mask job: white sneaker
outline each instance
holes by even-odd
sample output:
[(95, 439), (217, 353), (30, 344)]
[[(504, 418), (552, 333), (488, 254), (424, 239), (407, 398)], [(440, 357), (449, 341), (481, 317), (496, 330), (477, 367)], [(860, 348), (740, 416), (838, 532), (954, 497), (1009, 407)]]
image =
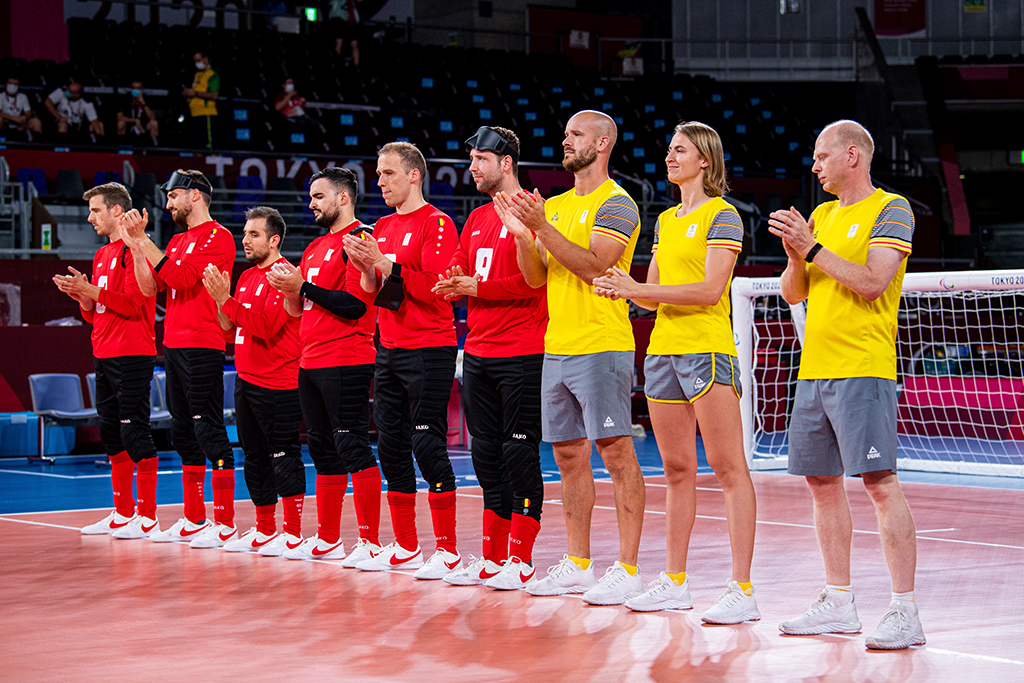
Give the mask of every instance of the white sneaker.
[(438, 548), (432, 556), (426, 561), (424, 565), (413, 574), (414, 578), (422, 580), (435, 580), (442, 579), (449, 573), (462, 569), (463, 565), (461, 556), (457, 553), (453, 553), (444, 549)]
[(892, 650), (908, 648), (913, 645), (923, 645), (926, 641), (920, 621), (916, 604), (912, 602), (894, 601), (890, 605), (890, 610), (884, 616), (876, 629), (866, 640), (866, 646), (870, 649)]
[(464, 568), (451, 571), (443, 577), (445, 582), (454, 585), (464, 586), (481, 585), (501, 572), (501, 566), (485, 558), (475, 558), (471, 555), (469, 565)]
[(483, 585), (496, 590), (517, 590), (525, 587), (534, 579), (536, 571), (532, 564), (524, 562), (517, 557), (511, 556), (502, 566), (499, 574), (485, 581)]
[(347, 557), (342, 561), (341, 566), (345, 568), (356, 568), (359, 563), (365, 560), (370, 559), (381, 552), (381, 547), (361, 537), (349, 553)]
[(840, 605), (836, 596), (827, 589), (820, 589), (818, 599), (803, 615), (780, 623), (779, 628), (781, 632), (791, 635), (813, 635), (827, 633), (855, 633), (861, 631), (861, 623), (858, 617), (852, 593), (849, 603), (845, 605)]
[(344, 542), (340, 539), (336, 543), (332, 544), (319, 539), (318, 534), (314, 535), (306, 539), (296, 548), (283, 552), (282, 556), (287, 559), (296, 560), (341, 560), (345, 558)]
[(245, 533), (223, 545), (222, 549), (227, 552), (257, 552), (278, 536), (277, 532), (271, 535), (267, 535), (263, 534), (253, 527)]
[(296, 549), (303, 543), (303, 539), (288, 533), (280, 533), (258, 551), (258, 555), (265, 556), (276, 557), (281, 556), (287, 551)]
[(643, 592), (643, 584), (639, 572), (632, 576), (620, 562), (616, 561), (594, 587), (583, 594), (583, 602), (594, 605), (617, 605), (639, 595)]
[(735, 624), (753, 620), (759, 620), (761, 616), (756, 601), (753, 596), (753, 586), (748, 596), (736, 581), (730, 581), (726, 592), (718, 599), (714, 605), (703, 614), (701, 618), (703, 622), (713, 624)]
[(189, 547), (195, 549), (218, 548), (223, 546), (237, 535), (237, 528), (220, 523), (217, 523), (210, 526), (204, 531), (196, 535), (189, 544)]
[(417, 569), (423, 567), (422, 551), (418, 545), (415, 550), (411, 551), (404, 549), (396, 542), (382, 548), (379, 553), (368, 559), (359, 562), (355, 567), (363, 571), (387, 571), (399, 569)]
[(593, 563), (586, 570), (582, 569), (566, 555), (560, 563), (548, 568), (548, 576), (535, 581), (525, 588), (528, 593), (535, 596), (551, 596), (569, 594), (584, 593), (596, 585), (593, 573)]
[(114, 511), (102, 520), (93, 524), (81, 528), (81, 534), (86, 535), (101, 535), (105, 534), (110, 535), (115, 531), (126, 527), (136, 517), (125, 517)]
[(148, 539), (157, 543), (163, 543), (185, 541), (191, 541), (198, 534), (213, 525), (208, 519), (200, 523), (194, 523), (183, 517), (167, 529), (158, 533), (153, 533)]
[(136, 515), (129, 524), (114, 531), (111, 536), (118, 539), (133, 539), (148, 538), (155, 534), (160, 533), (159, 524), (158, 520), (147, 518), (142, 515)]
[(662, 572), (657, 579), (649, 583), (645, 592), (623, 603), (628, 609), (639, 612), (648, 612), (673, 609), (691, 609), (693, 605), (688, 586), (688, 577), (681, 586), (670, 578), (666, 573)]

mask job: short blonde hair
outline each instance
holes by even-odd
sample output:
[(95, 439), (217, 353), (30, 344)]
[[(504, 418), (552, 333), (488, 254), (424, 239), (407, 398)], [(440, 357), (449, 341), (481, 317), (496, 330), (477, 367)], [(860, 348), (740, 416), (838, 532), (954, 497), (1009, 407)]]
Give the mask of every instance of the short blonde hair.
[(424, 156), (414, 143), (397, 141), (385, 144), (378, 150), (378, 157), (390, 154), (396, 154), (400, 159), (403, 170), (406, 174), (410, 173), (413, 169), (419, 170), (421, 183), (427, 182), (427, 171), (426, 162)]
[(834, 132), (836, 140), (844, 149), (855, 145), (861, 153), (866, 156), (869, 163), (872, 158), (874, 150), (874, 143), (870, 132), (861, 124), (852, 120), (838, 120), (829, 124), (823, 129), (821, 135), (829, 131)]
[(709, 163), (704, 173), (703, 188), (706, 195), (710, 197), (721, 197), (730, 190), (725, 176), (725, 166), (723, 146), (719, 134), (711, 127), (706, 124), (696, 121), (680, 122), (675, 128), (674, 132), (685, 136), (694, 144), (699, 154)]

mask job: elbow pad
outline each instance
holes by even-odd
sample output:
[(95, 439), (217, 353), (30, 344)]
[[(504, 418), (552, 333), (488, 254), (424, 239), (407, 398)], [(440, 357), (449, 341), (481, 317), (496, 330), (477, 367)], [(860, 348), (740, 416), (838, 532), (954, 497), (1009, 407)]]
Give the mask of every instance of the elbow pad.
[(397, 263), (392, 266), (392, 273), (384, 281), (374, 300), (375, 305), (394, 311), (398, 311), (404, 298), (404, 292), (403, 281), (400, 274), (401, 266)]

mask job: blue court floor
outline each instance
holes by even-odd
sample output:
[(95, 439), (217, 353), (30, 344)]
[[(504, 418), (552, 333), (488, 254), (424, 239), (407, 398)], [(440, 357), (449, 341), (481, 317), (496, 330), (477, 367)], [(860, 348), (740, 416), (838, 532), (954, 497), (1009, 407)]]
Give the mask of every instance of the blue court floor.
[[(92, 456), (58, 456), (54, 464), (31, 462), (24, 458), (0, 458), (0, 514), (103, 508), (111, 505), (110, 468), (103, 454)], [(1018, 490), (1024, 490), (1024, 479), (1015, 478), (909, 472), (900, 472), (901, 481)], [(160, 504), (182, 503), (181, 464), (177, 454), (172, 451), (160, 452), (157, 499)], [(655, 438), (649, 432), (647, 438), (634, 438), (634, 445), (644, 476), (658, 476), (664, 473)], [(450, 455), (459, 486), (478, 486), (469, 451), (463, 448), (449, 448)], [(550, 443), (541, 446), (543, 476), (546, 482), (560, 481)], [(236, 448), (236, 499), (248, 499), (248, 494), (242, 473), (242, 452)], [(312, 462), (304, 446), (303, 457), (307, 474), (307, 495), (314, 495), (316, 480)], [(610, 479), (595, 449), (592, 456), (592, 464), (596, 479)], [(706, 461), (702, 444), (698, 436), (699, 473), (712, 472)], [(206, 491), (208, 503), (213, 499), (208, 470)], [(426, 483), (420, 480), (420, 488), (426, 491)], [(780, 470), (778, 476), (789, 476)]]

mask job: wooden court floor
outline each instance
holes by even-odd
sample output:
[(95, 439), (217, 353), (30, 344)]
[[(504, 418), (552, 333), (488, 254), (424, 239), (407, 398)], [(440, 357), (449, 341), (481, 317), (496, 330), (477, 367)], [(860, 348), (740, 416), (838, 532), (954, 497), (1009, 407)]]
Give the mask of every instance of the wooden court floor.
[[(801, 479), (777, 473), (754, 473), (760, 520), (752, 575), (763, 620), (735, 626), (703, 626), (698, 616), (722, 593), (730, 572), (723, 498), (714, 475), (699, 475), (698, 515), (689, 567), (695, 610), (636, 615), (621, 607), (586, 607), (578, 597), (543, 598), (421, 581), (402, 573), (368, 574), (326, 562), (300, 562), (137, 541), (81, 536), (77, 528), (101, 518), (107, 510), (2, 515), (0, 523), (0, 681), (429, 681), (433, 683), (499, 681), (893, 681), (1024, 682), (1024, 492), (926, 484), (904, 484), (919, 529), (917, 593), (928, 645), (900, 652), (868, 652), (862, 642), (886, 610), (890, 588), (871, 506), (858, 480), (847, 480), (854, 512), (854, 588), (865, 633), (849, 636), (785, 637), (776, 624), (807, 609), (824, 578), (811, 521), (809, 496)], [(664, 562), (664, 479), (648, 477), (647, 508), (640, 564), (645, 580), (655, 579)], [(558, 483), (548, 484), (544, 517), (536, 554), (540, 570), (561, 559), (565, 541)], [(617, 543), (611, 483), (599, 481), (592, 547), (600, 574), (612, 560)], [(462, 488), (459, 501), (460, 551), (479, 554), (481, 501), (478, 489)], [(432, 548), (425, 496), (419, 509), (421, 543)], [(254, 524), (252, 505), (240, 500), (237, 523), (242, 530)], [(308, 534), (315, 526), (315, 498), (309, 497), (303, 521)], [(180, 516), (180, 504), (159, 511), (164, 527)], [(342, 531), (350, 536), (356, 525), (348, 502)]]

